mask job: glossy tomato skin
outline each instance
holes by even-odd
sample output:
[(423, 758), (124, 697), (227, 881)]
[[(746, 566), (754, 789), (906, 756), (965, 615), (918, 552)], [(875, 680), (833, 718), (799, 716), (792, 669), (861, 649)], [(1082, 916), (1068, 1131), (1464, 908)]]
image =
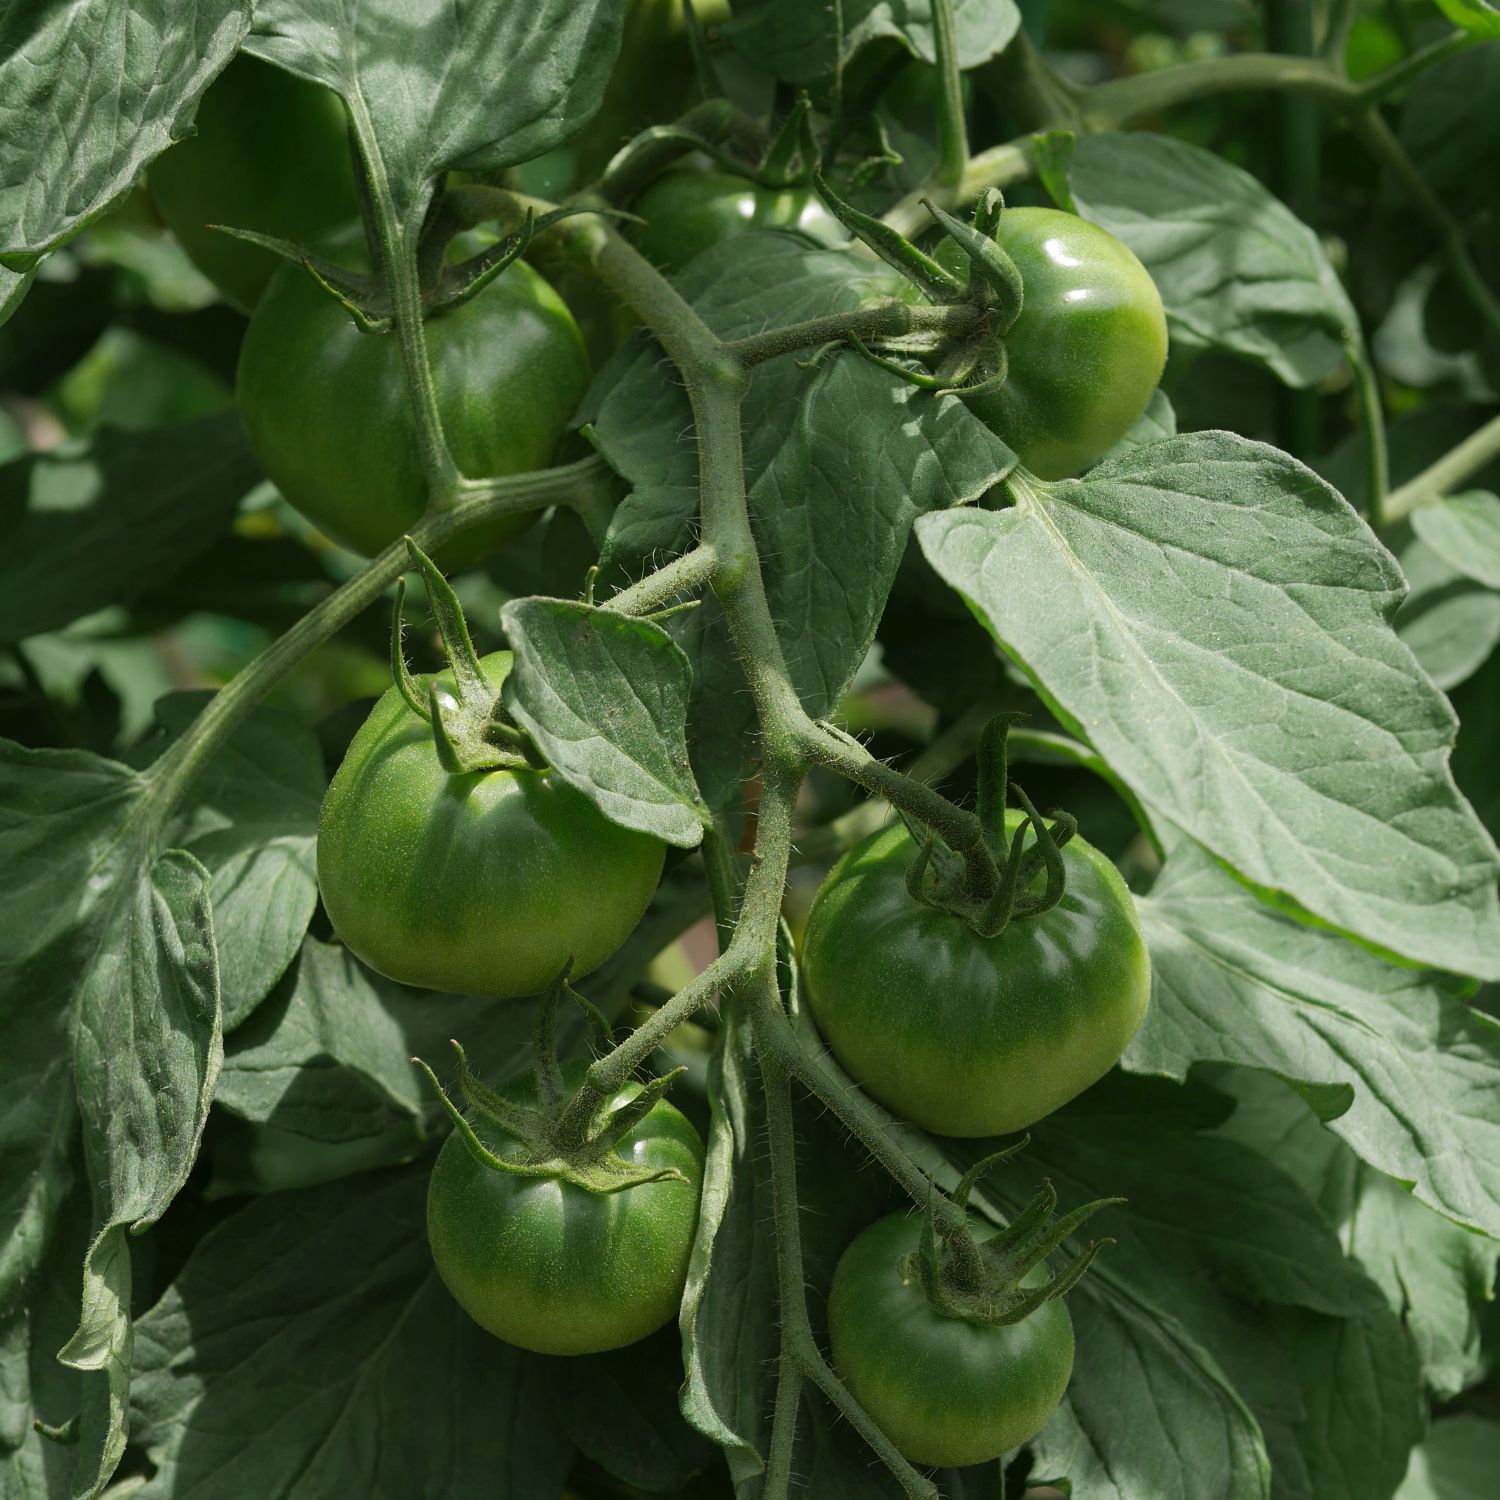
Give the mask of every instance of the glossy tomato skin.
[(700, 170), (689, 165), (668, 171), (653, 180), (634, 200), (630, 209), (646, 222), (632, 227), (630, 233), (635, 246), (662, 271), (673, 274), (702, 252), (728, 238), (753, 229), (799, 230), (826, 244), (842, 244), (848, 236), (809, 188), (762, 189), (746, 178), (718, 170)]
[[(658, 840), (608, 821), (584, 795), (550, 772), (496, 770), (451, 776), (439, 762), (430, 730), (393, 687), (379, 701), (356, 735), (324, 798), (316, 857), (322, 898), (337, 934), (362, 961), (392, 979), (423, 988), (504, 998), (539, 993), (571, 959), (574, 980), (592, 971), (618, 948), (643, 915), (660, 876), (665, 848)], [(509, 652), (484, 657), (482, 667), (497, 691), (511, 663)]]
[[(675, 1168), (687, 1181), (665, 1180), (602, 1195), (556, 1179), (525, 1178), (497, 1171), (477, 1161), (456, 1131), (442, 1146), (431, 1173), (427, 1205), (427, 1230), (434, 1261), (451, 1294), (478, 1324), (503, 1341), (543, 1354), (583, 1355), (623, 1347), (649, 1335), (677, 1315), (696, 1228), (704, 1149), (691, 1123), (670, 1103), (662, 1099), (616, 1149), (629, 1161), (654, 1168)], [(475, 1120), (474, 1130), (496, 1156), (514, 1152), (515, 1141), (486, 1121)], [(530, 1081), (507, 1093), (518, 1102), (535, 1102)], [(621, 1104), (640, 1091), (632, 1082), (616, 1098)]]
[(149, 167), (149, 189), (162, 218), (195, 264), (235, 306), (249, 312), (282, 262), (274, 253), (207, 227), (210, 223), (253, 230), (303, 244), (359, 214), (359, 207), (344, 107), (337, 94), (246, 54), (239, 54), (206, 91), (196, 114), (197, 134), (173, 146)]
[[(1140, 416), (1160, 378), (1167, 354), (1168, 334), (1161, 298), (1146, 268), (1124, 244), (1107, 231), (1077, 216), (1046, 208), (1015, 207), (1001, 213), (997, 241), (1017, 264), (1023, 283), (1023, 310), (1005, 337), (1009, 376), (998, 389), (969, 401), (976, 414), (1014, 450), (1025, 467), (1044, 480), (1074, 476), (1113, 446)], [(956, 254), (949, 241), (939, 258), (953, 268)]]
[[(412, 528), (426, 507), (425, 485), (396, 335), (360, 332), (344, 309), (300, 267), (287, 264), (276, 274), (252, 317), (241, 352), (237, 377), (238, 404), (253, 449), (267, 475), (290, 503), (330, 536), (361, 554), (374, 554)], [(567, 307), (541, 275), (525, 262), (516, 262), (471, 300), (425, 322), (426, 341), (443, 429), (461, 473), (474, 477), (503, 475), (547, 466), (587, 386), (590, 372), (580, 333)], [(532, 521), (528, 515), (501, 519), (467, 534), (438, 558), (447, 565), (471, 561), (510, 540)], [(349, 231), (327, 246), (332, 257), (353, 267), (365, 263), (361, 232)]]
[(897, 1214), (875, 1223), (852, 1242), (837, 1266), (828, 1304), (829, 1335), (835, 1367), (854, 1396), (908, 1460), (928, 1467), (964, 1467), (994, 1460), (1032, 1438), (1050, 1418), (1066, 1390), (1073, 1366), (1074, 1342), (1070, 1316), (1061, 1299), (1050, 1300), (1017, 1324), (995, 1327), (942, 1316), (930, 1306), (918, 1278), (903, 1279), (902, 1262), (919, 1247), (921, 1216)]
[[(1078, 836), (1063, 847), (1067, 886), (1061, 903), (1039, 917), (1014, 921), (997, 937), (982, 939), (958, 917), (913, 900), (906, 887), (906, 873), (917, 851), (904, 827), (895, 824), (861, 843), (839, 860), (813, 902), (804, 936), (802, 962), (808, 1005), (821, 1033), (842, 1066), (874, 1098), (911, 1123), (948, 1136), (977, 1137), (1020, 1131), (1097, 1082), (1117, 1060), (1143, 1020), (1150, 989), (1150, 965), (1129, 892), (1111, 862)], [(1007, 836), (1019, 825), (1021, 814), (1007, 812)]]

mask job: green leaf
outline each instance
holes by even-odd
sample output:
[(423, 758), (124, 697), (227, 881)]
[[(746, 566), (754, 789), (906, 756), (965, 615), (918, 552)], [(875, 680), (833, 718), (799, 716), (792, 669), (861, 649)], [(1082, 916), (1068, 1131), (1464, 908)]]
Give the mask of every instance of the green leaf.
[(1448, 18), (1463, 29), (1479, 36), (1500, 36), (1500, 8), (1488, 0), (1435, 0), (1439, 7)]
[[(140, 818), (147, 783), (123, 766), (79, 751), (30, 751), (0, 741), (0, 865), (23, 874), (0, 933), (0, 1008), (11, 1012), (33, 988), (69, 1017), (71, 1064), (94, 1203), (96, 1235), (85, 1264), (83, 1318), (61, 1357), (75, 1369), (88, 1371), (78, 1458), (78, 1493), (93, 1494), (107, 1481), (125, 1446), (124, 1408), (130, 1369), (130, 1258), (123, 1231), (144, 1228), (162, 1215), (192, 1168), (222, 1058), (218, 981), (207, 871), (185, 851), (153, 852)], [(49, 1135), (34, 1143), (44, 1164), (52, 1155)], [(35, 1214), (21, 1232), (35, 1236), (40, 1228)]]
[(1402, 587), (1394, 562), (1338, 494), (1287, 455), (1229, 434), (1197, 434), (1150, 445), (1093, 471), (1085, 480), (1015, 488), (1021, 503), (1006, 513), (966, 510), (924, 517), (917, 529), (925, 554), (1036, 684), (1065, 727), (1094, 746), (1156, 821), (1179, 827), (1263, 894), (1403, 958), (1485, 977), (1500, 975), (1495, 847), (1453, 785), (1447, 762), (1456, 730), (1451, 710), (1389, 627)]
[(1489, 493), (1475, 491), (1447, 497), (1433, 504), (1419, 508), (1412, 514), (1412, 524), (1420, 539), (1455, 570), (1492, 590), (1500, 590), (1500, 499)]
[(1294, 1090), (1267, 1074), (1238, 1070), (1216, 1082), (1237, 1099), (1237, 1109), (1218, 1132), (1260, 1151), (1296, 1181), (1318, 1203), (1349, 1255), (1364, 1268), (1406, 1327), (1418, 1355), (1424, 1381), (1439, 1399), (1451, 1399), (1484, 1373), (1477, 1311), (1478, 1305), (1493, 1298), (1498, 1244), (1446, 1219), (1414, 1197), (1406, 1186), (1370, 1168), (1334, 1134)]
[(685, 1422), (679, 1410), (677, 1397), (683, 1376), (680, 1334), (671, 1326), (648, 1339), (616, 1352), (565, 1362), (571, 1409), (569, 1433), (577, 1448), (611, 1474), (636, 1487), (656, 1493), (677, 1493), (714, 1458), (713, 1446)]
[(624, 9), (619, 0), (464, 0), (435, 9), (411, 6), (407, 0), (364, 0), (357, 6), (307, 7), (299, 0), (259, 0), (246, 50), (311, 81), (324, 84), (368, 112), (380, 160), (378, 174), (388, 181), (398, 220), (414, 237), (433, 179), (448, 168), (492, 172), (541, 155), (571, 137), (597, 110), (618, 50)]
[(1394, 528), (1385, 539), (1401, 565), (1409, 590), (1393, 621), (1398, 633), (1439, 688), (1448, 691), (1471, 678), (1500, 643), (1500, 595), (1458, 570), (1436, 552), (1408, 524)]
[(1410, 1468), (1394, 1500), (1489, 1500), (1496, 1473), (1500, 1471), (1500, 1422), (1472, 1414), (1447, 1417), (1436, 1422), (1426, 1439), (1413, 1453)]
[(94, 440), (23, 458), (0, 469), (0, 525), (9, 540), (0, 566), (0, 640), (13, 641), (56, 629), (111, 604), (128, 603), (147, 589), (170, 578), (227, 531), (243, 495), (260, 480), (236, 414), (231, 412), (179, 426), (140, 433), (104, 431)]
[[(195, 855), (209, 871), (225, 1030), (233, 1030), (265, 998), (297, 954), (317, 902), (315, 850), (319, 809), (326, 782), (321, 753), (313, 732), (290, 713), (259, 707), (235, 731), (195, 780), (167, 825), (166, 841)], [(148, 748), (158, 753), (184, 733), (211, 698), (210, 694), (172, 694), (157, 701), (155, 715), (163, 733)]]
[(1363, 1161), (1410, 1188), (1420, 1200), (1457, 1221), (1500, 1236), (1500, 1128), (1491, 1105), (1500, 1082), (1500, 1024), (1462, 1003), (1463, 986), (1450, 978), (1393, 966), (1330, 933), (1299, 924), (1258, 902), (1203, 854), (1184, 843), (1171, 850), (1164, 875), (1138, 907), (1153, 962), (1153, 997), (1145, 1023), (1123, 1060), (1134, 1071), (1184, 1078), (1196, 1064), (1218, 1061), (1262, 1069), (1289, 1081)]
[(225, 0), (185, 7), (170, 0), (134, 0), (131, 4), (76, 7), (22, 2), (0, 13), (0, 206), (0, 253), (37, 255), (70, 236), (132, 187), (147, 163), (171, 145), (182, 121), (237, 48), (249, 22), (249, 5)]
[(610, 820), (684, 848), (697, 847), (711, 818), (698, 793), (688, 755), (685, 728), (692, 669), (686, 656), (659, 624), (571, 601), (534, 598), (510, 602), (502, 611), (502, 625), (517, 654), (504, 688), (506, 707), (533, 738), (548, 761), (562, 778), (585, 793)]
[[(1496, 151), (1500, 149), (1500, 125), (1489, 103), (1500, 80), (1500, 46), (1492, 41), (1450, 57), (1420, 74), (1414, 81), (1401, 113), (1398, 138), (1429, 188), (1460, 221), (1483, 220), (1493, 209), (1494, 198), (1490, 186)], [(1487, 17), (1492, 36), (1500, 37), (1500, 12), (1491, 4), (1480, 5), (1474, 0), (1447, 0), (1456, 9), (1463, 7), (1471, 18)], [(1393, 207), (1409, 202), (1400, 184), (1390, 182), (1386, 190)]]
[(340, 1145), (378, 1137), (398, 1123), (407, 1123), (412, 1147), (424, 1138), (423, 1116), (434, 1123), (444, 1118), (411, 1057), (440, 1058), (450, 1036), (460, 1036), (486, 1075), (512, 1076), (528, 1064), (532, 1006), (499, 1007), (479, 997), (447, 997), (436, 1007), (431, 993), (403, 986), (365, 969), (344, 947), (307, 937), (293, 972), (229, 1042), (215, 1103), (249, 1122), (272, 1125), (312, 1140)]
[[(505, 1345), (474, 1325), (444, 1289), (432, 1265), (423, 1228), (427, 1168), (421, 1166), (258, 1199), (205, 1236), (161, 1300), (137, 1322), (136, 1433), (159, 1469), (143, 1496), (211, 1494), (218, 1500), (262, 1500), (268, 1493), (336, 1495), (485, 1495), (500, 1500), (527, 1500), (560, 1493), (571, 1453), (556, 1416), (559, 1393), (553, 1364)], [(441, 1371), (462, 1371), (462, 1379), (434, 1378)]]
[(1256, 362), (1293, 388), (1314, 386), (1343, 365), (1347, 341), (1358, 336), (1358, 318), (1316, 235), (1248, 173), (1206, 150), (1169, 137), (1141, 132), (1085, 134), (1078, 139), (1070, 166), (1070, 183), (1080, 213), (1121, 238), (1147, 266), (1162, 295), (1173, 343), (1186, 348), (1215, 348)]
[[(1032, 1476), (1071, 1480), (1073, 1493), (1121, 1499), (1268, 1494), (1271, 1474), (1285, 1500), (1387, 1494), (1420, 1429), (1421, 1411), (1414, 1361), (1397, 1318), (1298, 1185), (1259, 1153), (1197, 1127), (1212, 1120), (1193, 1116), (1194, 1093), (1114, 1077), (1033, 1129), (1029, 1149), (985, 1193), (1004, 1214), (1013, 1215), (1027, 1202), (1033, 1174), (1046, 1174), (1066, 1203), (1119, 1192), (1129, 1201), (1096, 1224), (1113, 1238), (1069, 1299), (1079, 1349), (1073, 1379), (1060, 1412), (1035, 1441), (1039, 1462)], [(1363, 1381), (1331, 1390), (1319, 1362), (1336, 1358)], [(944, 1145), (955, 1172), (992, 1143), (958, 1148)], [(1383, 1429), (1377, 1441), (1358, 1418)]]
[[(837, 39), (835, 6), (808, 5), (799, 0), (742, 0), (723, 29), (726, 39), (757, 66), (789, 82), (808, 83), (833, 73)], [(913, 55), (930, 64), (937, 61), (929, 0), (842, 0), (843, 54), (845, 61), (867, 45), (885, 38), (894, 39)], [(1013, 0), (954, 0), (955, 41), (960, 69), (974, 68), (1002, 52), (1018, 29), (1021, 14)]]

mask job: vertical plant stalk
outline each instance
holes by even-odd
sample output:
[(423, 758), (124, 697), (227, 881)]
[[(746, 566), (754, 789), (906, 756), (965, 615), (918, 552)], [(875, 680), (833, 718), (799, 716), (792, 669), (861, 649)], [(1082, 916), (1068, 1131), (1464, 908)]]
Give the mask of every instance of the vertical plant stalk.
[(372, 121), (362, 93), (357, 91), (348, 102), (367, 192), (369, 213), (379, 240), (380, 272), (387, 282), (416, 429), (418, 448), (427, 487), (428, 508), (444, 509), (456, 503), (461, 477), (443, 433), (427, 354), (414, 238), (420, 229), (424, 204), (418, 204), (414, 223), (397, 223), (388, 179)]
[(934, 176), (936, 182), (955, 189), (962, 180), (969, 156), (961, 72), (959, 67), (952, 0), (930, 0), (936, 53), (942, 88), (939, 116), (940, 157)]
[(1363, 338), (1350, 343), (1346, 351), (1354, 380), (1360, 415), (1360, 430), (1365, 452), (1368, 496), (1367, 518), (1371, 526), (1378, 530), (1384, 525), (1389, 485), (1389, 464), (1384, 411), (1377, 371)]

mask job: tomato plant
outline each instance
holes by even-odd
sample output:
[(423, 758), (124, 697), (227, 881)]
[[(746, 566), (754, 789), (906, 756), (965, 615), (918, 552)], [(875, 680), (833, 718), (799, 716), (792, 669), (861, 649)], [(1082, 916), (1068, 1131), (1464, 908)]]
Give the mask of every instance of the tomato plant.
[[(1024, 1129), (1076, 1096), (1113, 1066), (1142, 1023), (1150, 990), (1150, 963), (1129, 892), (1109, 860), (1079, 837), (1062, 849), (1068, 880), (1060, 903), (1031, 920), (1016, 920), (995, 936), (980, 936), (959, 916), (911, 896), (907, 876), (919, 850), (899, 825), (875, 834), (842, 857), (813, 903), (801, 951), (808, 1006), (834, 1053), (855, 1080), (898, 1116), (945, 1136), (987, 1136)], [(1025, 814), (1012, 810), (1005, 819), (1008, 837), (1024, 824)]]
[(356, 216), (358, 207), (345, 111), (337, 94), (243, 53), (218, 77), (198, 105), (193, 134), (152, 163), (149, 182), (152, 197), (164, 221), (195, 264), (231, 302), (246, 311), (254, 308), (279, 265), (274, 253), (211, 227), (223, 225), (303, 242)]
[(1500, 28), (1481, 0), (840, 0), (242, 1), (226, 6), (11, 5), (0, 31), (0, 992), (6, 1059), (0, 1159), (0, 1491), (36, 1500), (492, 1495), (538, 1500), (965, 1500), (1067, 1493), (1079, 1500), (1464, 1500), (1500, 1467), (1500, 1171), (1500, 223), (1493, 191)]
[[(431, 989), (509, 997), (538, 993), (570, 963), (575, 976), (589, 974), (623, 942), (646, 908), (662, 868), (661, 842), (610, 823), (582, 793), (544, 770), (498, 768), (454, 773), (439, 759), (431, 730), (392, 686), (357, 732), (322, 804), (317, 848), (320, 893), (339, 937), (374, 970), (405, 983)], [(479, 666), (496, 694), (512, 664), (508, 652), (483, 657)], [(452, 692), (452, 681), (438, 680), (436, 692)]]
[[(360, 331), (342, 306), (297, 266), (287, 266), (274, 277), (250, 323), (237, 367), (237, 399), (255, 455), (286, 498), (330, 536), (359, 552), (376, 553), (415, 524), (423, 509), (423, 477), (395, 337)], [(588, 368), (580, 334), (570, 312), (543, 277), (524, 262), (517, 262), (473, 299), (427, 322), (425, 332), (438, 413), (458, 467), (471, 476), (501, 475), (545, 467), (588, 383)], [(509, 541), (530, 522), (525, 516), (500, 519), (466, 541), (459, 557), (479, 555)], [(339, 250), (358, 249), (357, 233), (336, 242)]]

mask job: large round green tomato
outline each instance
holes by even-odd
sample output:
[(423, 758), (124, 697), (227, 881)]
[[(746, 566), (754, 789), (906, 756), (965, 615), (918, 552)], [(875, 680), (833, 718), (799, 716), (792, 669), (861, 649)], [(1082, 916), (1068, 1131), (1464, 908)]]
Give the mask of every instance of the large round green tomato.
[[(1150, 988), (1149, 962), (1129, 891), (1110, 861), (1076, 835), (1062, 850), (1067, 885), (1061, 903), (1037, 917), (1015, 920), (995, 938), (981, 938), (960, 918), (917, 901), (908, 892), (905, 876), (917, 850), (903, 825), (880, 831), (848, 852), (831, 872), (811, 907), (801, 951), (807, 1001), (820, 1031), (841, 1064), (867, 1092), (898, 1115), (940, 1135), (975, 1137), (1018, 1131), (1063, 1105), (1101, 1077), (1117, 1060), (1143, 1020)], [(1024, 815), (1010, 810), (1005, 821), (1008, 837)]]
[(1070, 1316), (1060, 1298), (1048, 1301), (1020, 1322), (1005, 1326), (987, 1326), (941, 1315), (930, 1306), (918, 1277), (902, 1275), (902, 1262), (919, 1246), (922, 1218), (897, 1214), (876, 1223), (854, 1240), (838, 1263), (828, 1303), (829, 1335), (835, 1367), (851, 1392), (906, 1458), (927, 1467), (964, 1467), (994, 1460), (1032, 1438), (1050, 1418), (1066, 1389), (1072, 1371), (1074, 1343)]
[[(551, 772), (495, 770), (452, 775), (441, 766), (430, 730), (393, 687), (382, 697), (356, 735), (324, 798), (317, 845), (319, 882), (324, 903), (339, 938), (364, 962), (392, 979), (424, 988), (509, 998), (536, 993), (553, 981), (571, 958), (574, 979), (591, 972), (617, 949), (642, 917), (660, 876), (665, 849), (658, 840), (608, 821), (589, 799)], [(511, 664), (509, 652), (484, 657), (482, 666), (497, 692)]]
[[(479, 1325), (510, 1344), (544, 1354), (577, 1355), (624, 1347), (650, 1334), (676, 1316), (683, 1289), (696, 1227), (704, 1148), (690, 1122), (671, 1104), (661, 1099), (615, 1149), (630, 1162), (646, 1167), (677, 1170), (687, 1181), (662, 1180), (603, 1195), (564, 1181), (511, 1175), (479, 1162), (456, 1131), (442, 1146), (431, 1174), (427, 1207), (427, 1234), (437, 1269), (453, 1296)], [(475, 1119), (473, 1129), (493, 1155), (514, 1154), (518, 1142), (486, 1120)], [(535, 1103), (534, 1085), (528, 1081), (506, 1093), (517, 1103)], [(619, 1107), (640, 1092), (633, 1082), (622, 1090), (611, 1107)]]
[[(1059, 479), (1076, 474), (1115, 444), (1143, 412), (1164, 368), (1168, 341), (1165, 313), (1153, 280), (1133, 252), (1109, 232), (1077, 216), (1046, 208), (1016, 207), (1001, 213), (997, 241), (1019, 267), (1023, 285), (1023, 310), (1005, 337), (1009, 375), (1001, 387), (969, 401), (976, 414), (1014, 450), (1023, 465), (1042, 479)], [(940, 259), (951, 267), (964, 260), (950, 240), (941, 248)]]
[[(364, 554), (376, 553), (412, 527), (426, 508), (425, 485), (397, 336), (362, 332), (343, 308), (300, 267), (287, 263), (272, 281), (251, 319), (238, 364), (237, 397), (252, 448), (269, 477), (290, 503), (336, 540)], [(585, 391), (590, 373), (581, 337), (569, 310), (546, 281), (525, 262), (516, 262), (471, 300), (426, 322), (427, 348), (443, 430), (462, 474), (485, 478), (545, 467)], [(507, 517), (464, 535), (458, 547), (445, 549), (440, 560), (450, 564), (480, 557), (517, 535), (532, 517)], [(330, 248), (343, 264), (364, 264), (362, 233), (349, 232)]]
[(799, 230), (827, 244), (841, 244), (848, 238), (841, 226), (809, 188), (775, 189), (760, 188), (747, 178), (724, 172), (684, 167), (668, 171), (652, 181), (634, 200), (630, 210), (646, 221), (629, 231), (636, 247), (663, 271), (674, 273), (705, 250), (727, 238), (752, 229)]
[(197, 108), (197, 134), (172, 147), (149, 167), (149, 187), (161, 216), (196, 265), (232, 303), (249, 312), (282, 262), (275, 254), (206, 226), (213, 224), (248, 229), (301, 243), (359, 214), (344, 107), (337, 94), (248, 55), (240, 53), (211, 85)]

